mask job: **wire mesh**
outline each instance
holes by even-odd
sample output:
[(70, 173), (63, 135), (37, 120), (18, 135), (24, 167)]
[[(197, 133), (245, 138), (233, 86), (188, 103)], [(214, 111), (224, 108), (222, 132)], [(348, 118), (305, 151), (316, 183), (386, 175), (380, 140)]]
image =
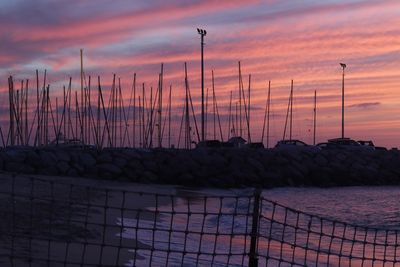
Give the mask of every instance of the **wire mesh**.
[(1, 178), (0, 205), (1, 226), (0, 231), (0, 266), (245, 266), (248, 262), (253, 196), (203, 196), (199, 195), (179, 196), (172, 194), (162, 194), (129, 190), (118, 190), (94, 186), (72, 184), (34, 177), (10, 177)]
[(103, 185), (86, 185), (79, 183), (70, 183), (46, 178), (2, 175), (0, 179), (0, 266), (253, 266), (396, 266), (399, 261), (398, 230), (393, 230), (362, 227), (325, 218), (295, 210), (259, 196), (260, 191), (250, 195), (221, 195), (158, 193), (147, 191)]
[(400, 259), (397, 252), (399, 248), (397, 230), (380, 229), (363, 227), (333, 220), (306, 213), (289, 208), (267, 199), (261, 199), (260, 225), (258, 239), (258, 246), (259, 266), (394, 266)]

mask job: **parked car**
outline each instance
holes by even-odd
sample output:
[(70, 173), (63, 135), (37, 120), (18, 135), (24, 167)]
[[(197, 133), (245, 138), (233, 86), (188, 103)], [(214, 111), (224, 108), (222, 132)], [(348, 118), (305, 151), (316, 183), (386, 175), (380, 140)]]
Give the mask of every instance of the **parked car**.
[(246, 145), (248, 148), (257, 149), (263, 149), (265, 148), (263, 143), (261, 142), (251, 142), (253, 143), (249, 143)]
[(324, 142), (320, 143), (316, 144), (318, 145), (315, 145), (321, 149), (326, 149), (330, 148), (331, 145), (334, 145), (332, 144), (327, 143), (329, 142)]
[(295, 140), (291, 139), (293, 140), (281, 140), (276, 143), (275, 148), (280, 149), (298, 149), (315, 150), (320, 150), (320, 148), (316, 146), (306, 144), (305, 142), (299, 140)]
[(335, 139), (330, 139), (328, 140), (326, 148), (333, 148), (349, 150), (374, 150), (374, 147), (369, 146), (365, 145), (362, 145), (358, 142), (352, 139), (348, 138), (333, 138)]
[(96, 146), (91, 144), (85, 144), (79, 139), (72, 139), (64, 140), (62, 139), (58, 140), (54, 139), (56, 140), (51, 141), (49, 145), (47, 146), (52, 147), (71, 148), (75, 148), (92, 149), (96, 149)]
[(218, 148), (222, 146), (221, 142), (218, 140), (206, 140), (204, 141), (200, 141), (200, 142), (196, 144), (196, 148)]
[(232, 137), (226, 142), (227, 144), (226, 146), (238, 148), (242, 148), (247, 146), (246, 145), (247, 141), (243, 138), (239, 136), (234, 136), (236, 137)]
[(363, 146), (367, 146), (372, 147), (376, 150), (387, 150), (387, 148), (386, 147), (382, 147), (376, 146), (375, 145), (372, 140), (367, 141), (359, 140), (361, 141), (357, 141)]
[(370, 140), (368, 141), (360, 140), (356, 142), (360, 143), (362, 146), (366, 146), (375, 147), (374, 143)]
[(385, 147), (380, 147), (376, 146), (375, 149), (376, 150), (382, 150), (386, 151), (389, 150)]

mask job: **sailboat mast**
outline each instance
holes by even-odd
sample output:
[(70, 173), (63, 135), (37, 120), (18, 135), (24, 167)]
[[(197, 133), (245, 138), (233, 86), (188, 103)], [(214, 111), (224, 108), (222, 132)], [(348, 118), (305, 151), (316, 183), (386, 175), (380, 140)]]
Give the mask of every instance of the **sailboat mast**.
[[(83, 79), (83, 49), (80, 49), (80, 66), (81, 90), (81, 110), (80, 108), (82, 115), (82, 122), (84, 121), (84, 110), (83, 112), (84, 96)], [(81, 124), (81, 139), (82, 143), (85, 143), (84, 136), (84, 123)]]
[(208, 124), (208, 106), (209, 94), (209, 90), (208, 86), (206, 92), (206, 96), (205, 113), (205, 132), (204, 137), (205, 135), (205, 140), (207, 140), (207, 136)]
[(93, 116), (92, 117), (91, 100), (91, 77), (89, 74), (88, 80), (88, 84), (86, 88), (86, 100), (87, 104), (86, 108), (87, 112), (86, 118), (87, 118), (86, 126), (87, 128), (87, 144), (91, 144), (91, 123)]
[(267, 103), (268, 101), (267, 117), (267, 148), (269, 148), (269, 141), (270, 125), (270, 106), (271, 102), (270, 91), (271, 81), (269, 81), (268, 92), (268, 99)]
[(133, 147), (135, 148), (136, 137), (135, 133), (136, 135), (136, 73), (134, 73), (133, 90)]
[(161, 148), (162, 146), (162, 100), (163, 82), (163, 62), (161, 65), (161, 70), (159, 84), (158, 103), (158, 111), (159, 115), (158, 122), (158, 147)]
[(146, 147), (145, 140), (145, 85), (146, 84), (142, 83), (142, 147), (144, 148)]
[(9, 84), (9, 107), (10, 125), (10, 130), (11, 142), (11, 146), (14, 146), (14, 118), (13, 114), (14, 102), (13, 82), (12, 77), (11, 75), (8, 80)]
[(40, 127), (39, 129), (40, 117), (40, 113), (39, 108), (40, 104), (39, 91), (39, 74), (37, 68), (36, 71), (36, 84), (37, 102), (37, 123), (36, 134), (35, 143), (40, 144), (39, 141), (39, 132), (38, 134)]
[(317, 94), (316, 89), (314, 92), (314, 118), (313, 122), (314, 120), (313, 131), (313, 145), (317, 144), (316, 143), (316, 114)]
[(238, 64), (239, 68), (239, 135), (242, 136), (242, 99), (241, 97), (242, 93), (242, 89), (241, 87), (242, 83), (241, 68), (241, 64), (239, 60)]
[(220, 139), (222, 143), (223, 141), (223, 136), (221, 122), (220, 118), (219, 113), (218, 105), (215, 92), (214, 74), (214, 72), (212, 72), (212, 92), (213, 96), (214, 112), (214, 138), (216, 141), (216, 118), (218, 121), (219, 130), (220, 134)]
[(49, 143), (49, 128), (49, 102), (50, 104), (49, 89), (50, 85), (48, 85), (46, 91), (47, 89), (46, 98), (46, 132), (45, 141), (45, 145), (48, 145)]
[(171, 99), (172, 89), (172, 85), (170, 85), (169, 96), (169, 101), (168, 122), (168, 147), (171, 148)]
[(28, 86), (29, 81), (27, 78), (26, 82), (25, 97), (25, 144), (27, 147), (28, 143), (28, 110), (28, 90), (29, 84)]
[(247, 120), (248, 136), (248, 142), (251, 143), (251, 139), (250, 124), (250, 103), (251, 87), (251, 75), (249, 75), (248, 86), (248, 99), (247, 116), (248, 114)]
[(142, 137), (141, 122), (141, 110), (142, 112), (141, 105), (141, 99), (139, 94), (138, 99), (138, 109), (139, 125), (139, 147), (141, 147), (142, 143)]
[(72, 95), (71, 91), (72, 83), (72, 77), (70, 77), (68, 89), (67, 95), (68, 93), (68, 139), (71, 139), (70, 134), (71, 131), (72, 133), (73, 138), (75, 138), (73, 130), (73, 127), (71, 119), (71, 107)]
[(56, 97), (56, 130), (57, 128), (56, 133), (56, 141), (58, 145), (59, 135), (59, 129), (58, 131), (59, 125), (59, 121), (58, 106), (58, 97)]
[(66, 93), (65, 84), (63, 87), (63, 114), (64, 118), (63, 127), (63, 133), (64, 137), (63, 141), (65, 142), (66, 134), (66, 121), (65, 117), (66, 109)]
[(293, 80), (291, 80), (291, 85), (290, 102), (290, 127), (289, 140), (292, 140), (292, 133), (293, 117)]
[[(236, 102), (235, 105), (235, 123), (236, 127), (235, 128), (237, 129), (238, 128), (238, 102)], [(236, 129), (235, 131), (235, 136), (237, 136), (237, 132), (236, 131), (237, 131)]]
[(78, 115), (79, 117), (78, 113), (79, 115), (78, 110), (78, 100), (77, 91), (75, 91), (75, 131), (77, 134), (78, 130)]
[(269, 146), (269, 123), (270, 99), (270, 84), (271, 82), (269, 81), (267, 97), (267, 99), (264, 116), (263, 127), (262, 131), (261, 142), (263, 143), (264, 138), (265, 134), (265, 128), (267, 124), (267, 149)]
[[(281, 139), (285, 140), (287, 127), (288, 121), (288, 119), (292, 119), (291, 118), (290, 112), (291, 110), (292, 92), (292, 88), (291, 86), (291, 91), (290, 91), (288, 103), (285, 122), (283, 136), (283, 138)], [(290, 133), (290, 139), (288, 140), (291, 140), (291, 130)], [(290, 124), (291, 126), (291, 121)], [(290, 118), (289, 117), (290, 114)]]
[(151, 85), (150, 92), (150, 98), (149, 102), (150, 112), (148, 124), (148, 134), (150, 139), (149, 142), (149, 147), (152, 148), (153, 144), (153, 111), (154, 113), (153, 104), (153, 88)]
[(188, 86), (187, 69), (187, 65), (185, 61), (185, 93), (186, 91), (185, 100), (185, 148), (188, 149), (190, 148), (190, 131), (189, 112), (189, 101)]
[(232, 114), (232, 91), (230, 91), (230, 95), (229, 110), (228, 128), (228, 140), (230, 139), (231, 133), (231, 121), (233, 125)]
[(214, 140), (216, 140), (216, 103), (215, 94), (214, 77), (214, 72), (212, 69), (212, 86), (213, 102), (213, 126)]

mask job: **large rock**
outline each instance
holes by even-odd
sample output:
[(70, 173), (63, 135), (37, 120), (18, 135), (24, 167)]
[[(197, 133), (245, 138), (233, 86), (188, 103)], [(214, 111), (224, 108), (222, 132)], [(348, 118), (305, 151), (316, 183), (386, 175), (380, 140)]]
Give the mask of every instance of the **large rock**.
[(192, 174), (188, 173), (182, 173), (184, 174), (180, 174), (177, 178), (176, 176), (175, 183), (177, 185), (189, 185), (194, 183), (195, 178)]
[(77, 170), (73, 168), (69, 168), (68, 173), (67, 171), (67, 175), (73, 177), (77, 177), (79, 174)]
[(85, 167), (79, 162), (73, 162), (71, 165), (71, 167), (75, 169), (78, 173), (78, 174), (82, 176), (86, 176), (85, 173)]
[(26, 158), (25, 162), (29, 165), (37, 167), (42, 165), (42, 161), (40, 156), (38, 152), (33, 150), (31, 150), (26, 152)]
[(26, 157), (27, 153), (25, 151), (10, 149), (5, 151), (5, 159), (8, 163), (9, 162), (23, 163)]
[(56, 156), (58, 161), (61, 161), (68, 162), (72, 159), (71, 158), (69, 151), (64, 150), (60, 149), (59, 150), (55, 150), (54, 152)]
[(122, 169), (117, 166), (113, 164), (107, 163), (102, 163), (104, 164), (100, 164), (97, 166), (100, 176), (103, 173), (114, 175), (116, 176), (122, 173)]
[(158, 164), (150, 157), (147, 156), (143, 158), (141, 162), (144, 167), (145, 170), (154, 171), (156, 171), (158, 168)]
[(193, 186), (219, 186), (223, 187), (238, 186), (326, 186), (400, 184), (400, 151), (362, 151), (358, 153), (354, 151), (338, 150), (306, 151), (230, 149), (168, 150), (164, 149), (146, 150), (124, 149), (107, 149), (102, 151), (71, 149), (8, 149), (0, 150), (0, 170), (22, 173), (34, 173), (50, 175), (62, 175), (95, 177), (157, 183), (179, 184)]
[(41, 166), (45, 167), (50, 166), (55, 167), (57, 162), (57, 158), (53, 152), (49, 151), (43, 151), (43, 150), (39, 152), (39, 154), (41, 162)]
[(125, 167), (127, 163), (127, 159), (123, 157), (115, 157), (113, 160), (113, 164), (114, 164), (120, 168), (121, 168), (121, 169)]
[(83, 153), (79, 154), (79, 163), (85, 167), (90, 167), (96, 165), (96, 159), (89, 153)]
[(108, 151), (103, 151), (98, 155), (97, 159), (97, 163), (112, 163), (113, 159), (113, 158), (110, 152)]
[(128, 159), (136, 159), (140, 160), (141, 159), (141, 155), (136, 151), (132, 149), (125, 149), (127, 150), (123, 150), (122, 152), (127, 158)]
[(15, 162), (6, 162), (5, 166), (5, 170), (9, 172), (22, 173), (32, 174), (35, 173), (35, 169), (27, 164)]
[(143, 170), (144, 168), (144, 167), (141, 162), (140, 160), (136, 159), (131, 159), (128, 164), (128, 167), (133, 169), (136, 170)]
[(70, 168), (69, 164), (65, 161), (59, 161), (56, 166), (60, 174), (65, 175), (67, 175), (68, 171)]
[(314, 162), (318, 165), (322, 167), (324, 167), (328, 164), (328, 160), (320, 153), (321, 154), (316, 154), (318, 155), (314, 158)]
[(122, 170), (122, 174), (120, 176), (120, 180), (123, 181), (138, 182), (139, 180), (139, 178), (138, 171), (128, 166)]
[(49, 176), (58, 175), (58, 171), (56, 165), (50, 165), (40, 170), (41, 174), (46, 175), (51, 175)]
[(259, 174), (265, 173), (264, 172), (265, 168), (264, 167), (260, 162), (259, 160), (255, 160), (254, 158), (250, 158), (250, 156), (247, 160), (247, 162), (253, 169), (254, 170)]
[(148, 183), (150, 183), (163, 182), (159, 180), (157, 175), (154, 173), (150, 171), (144, 171), (141, 177), (140, 176), (140, 181)]
[(5, 159), (4, 161), (4, 156), (1, 152), (0, 154), (0, 170), (3, 170), (4, 169)]

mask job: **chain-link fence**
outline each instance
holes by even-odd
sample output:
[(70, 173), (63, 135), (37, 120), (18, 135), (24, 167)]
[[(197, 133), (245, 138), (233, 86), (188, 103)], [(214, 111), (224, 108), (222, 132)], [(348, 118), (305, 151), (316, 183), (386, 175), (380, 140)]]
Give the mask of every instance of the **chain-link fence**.
[(168, 193), (155, 193), (148, 190), (109, 187), (100, 185), (87, 185), (44, 178), (3, 175), (0, 181), (0, 266), (318, 266), (394, 266), (398, 259), (398, 231), (371, 229), (342, 223), (297, 211), (266, 199), (257, 191), (249, 195), (207, 195), (190, 192), (184, 195)]

